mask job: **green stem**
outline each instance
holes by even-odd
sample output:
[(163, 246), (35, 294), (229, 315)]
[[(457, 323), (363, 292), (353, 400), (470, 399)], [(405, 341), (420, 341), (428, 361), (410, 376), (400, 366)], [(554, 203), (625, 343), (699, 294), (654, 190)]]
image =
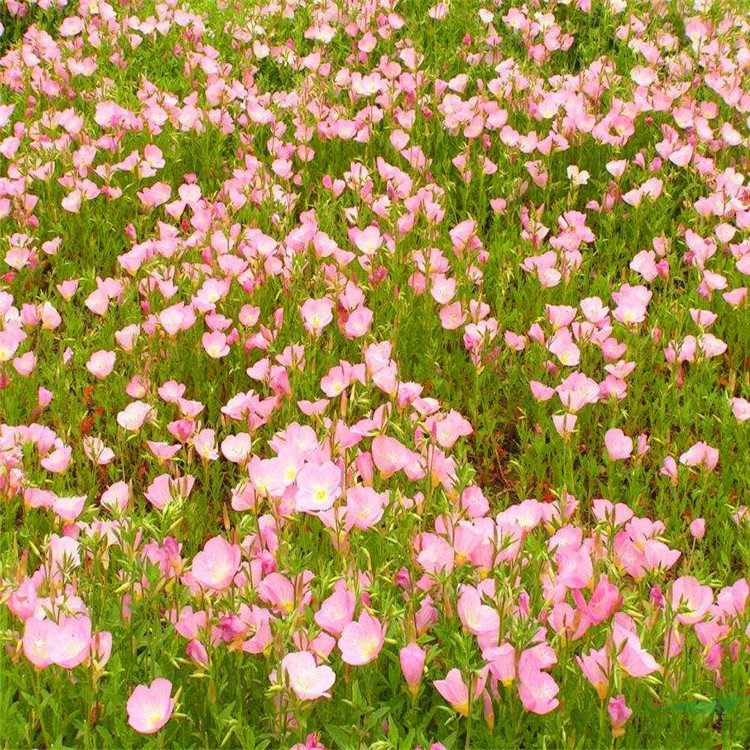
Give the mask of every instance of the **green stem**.
[(46, 749), (51, 745), (49, 738), (49, 733), (46, 726), (44, 718), (44, 709), (42, 705), (41, 686), (41, 674), (40, 670), (35, 669), (33, 682), (35, 698), (36, 709), (42, 734), (43, 743)]

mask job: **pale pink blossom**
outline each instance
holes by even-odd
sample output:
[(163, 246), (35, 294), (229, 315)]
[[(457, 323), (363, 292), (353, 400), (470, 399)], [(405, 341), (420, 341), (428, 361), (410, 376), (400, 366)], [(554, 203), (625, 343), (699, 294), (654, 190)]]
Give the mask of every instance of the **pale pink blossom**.
[(375, 660), (382, 649), (385, 640), (386, 626), (366, 612), (363, 612), (358, 621), (353, 621), (347, 624), (344, 628), (338, 643), (344, 663), (359, 667)]
[(88, 371), (98, 379), (103, 380), (113, 372), (116, 359), (116, 354), (112, 351), (100, 350), (91, 355), (86, 364)]
[(127, 702), (128, 724), (136, 731), (142, 734), (152, 734), (158, 732), (169, 720), (174, 709), (175, 701), (171, 696), (172, 684), (169, 680), (162, 678), (157, 678), (149, 685), (138, 685), (131, 694)]
[(411, 642), (400, 650), (399, 655), (400, 666), (408, 687), (413, 696), (417, 695), (424, 671), (426, 652), (415, 642)]
[(222, 591), (230, 586), (239, 568), (241, 557), (241, 551), (239, 546), (230, 544), (227, 540), (220, 536), (216, 536), (206, 542), (202, 551), (195, 555), (192, 563), (191, 570), (194, 579), (199, 585), (214, 591)]
[(612, 461), (628, 459), (632, 455), (633, 449), (633, 440), (618, 428), (614, 428), (607, 431), (604, 438), (607, 451), (609, 457)]
[(330, 697), (329, 691), (336, 679), (333, 670), (327, 665), (318, 666), (312, 653), (305, 651), (287, 654), (282, 660), (281, 665), (282, 671), (288, 679), (289, 685), (299, 700), (313, 700)]

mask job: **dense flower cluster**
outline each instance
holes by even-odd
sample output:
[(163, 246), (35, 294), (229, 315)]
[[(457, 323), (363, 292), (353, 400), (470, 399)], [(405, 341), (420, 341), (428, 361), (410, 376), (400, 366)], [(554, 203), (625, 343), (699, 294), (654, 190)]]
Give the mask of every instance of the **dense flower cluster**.
[(176, 747), (484, 747), (673, 745), (677, 727), (691, 726), (691, 743), (743, 747), (750, 738), (750, 616), (748, 487), (750, 206), (750, 19), (723, 2), (650, 0), (428, 3), (382, 0), (205, 3), (194, 0), (7, 0), (0, 28), (0, 420), (0, 746), (132, 746), (141, 734)]

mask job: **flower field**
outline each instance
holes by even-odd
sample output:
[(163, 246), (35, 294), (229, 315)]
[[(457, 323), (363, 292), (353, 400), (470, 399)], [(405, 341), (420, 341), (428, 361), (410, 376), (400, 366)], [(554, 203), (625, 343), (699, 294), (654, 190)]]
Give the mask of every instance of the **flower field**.
[(745, 0), (111, 0), (4, 0), (0, 15), (0, 748), (255, 748), (413, 750), (473, 748), (747, 748), (750, 744), (750, 13)]

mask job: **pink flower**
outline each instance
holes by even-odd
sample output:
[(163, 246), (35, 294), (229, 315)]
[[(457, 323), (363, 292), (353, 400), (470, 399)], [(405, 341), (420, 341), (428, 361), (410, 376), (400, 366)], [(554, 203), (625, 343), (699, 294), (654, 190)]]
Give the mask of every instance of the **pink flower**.
[(185, 499), (190, 495), (195, 481), (194, 477), (190, 475), (174, 478), (165, 473), (156, 477), (146, 490), (144, 494), (146, 498), (153, 506), (159, 510), (163, 510), (167, 504), (176, 499)]
[(338, 644), (344, 662), (351, 665), (358, 666), (369, 663), (376, 659), (382, 648), (385, 640), (386, 626), (366, 612), (363, 612), (358, 621), (349, 622), (344, 628)]
[(691, 576), (683, 576), (673, 582), (671, 590), (671, 602), (676, 622), (687, 625), (693, 625), (701, 621), (709, 610), (713, 603), (713, 591), (710, 586), (700, 584), (698, 580)]
[(393, 475), (397, 471), (403, 469), (409, 461), (410, 452), (409, 449), (396, 439), (385, 435), (379, 435), (372, 440), (372, 455), (374, 463), (385, 479)]
[(717, 357), (724, 353), (728, 348), (726, 343), (720, 339), (709, 333), (705, 333), (698, 338), (698, 346), (707, 358)]
[(617, 661), (624, 671), (631, 676), (637, 678), (644, 677), (656, 671), (660, 672), (661, 668), (650, 653), (643, 649), (631, 618), (618, 613), (615, 617), (612, 633), (614, 643), (617, 650)]
[(552, 337), (549, 342), (547, 347), (550, 353), (555, 355), (563, 366), (577, 367), (580, 362), (580, 349), (574, 342), (569, 329), (566, 327), (558, 330)]
[(101, 466), (107, 465), (115, 460), (115, 455), (112, 449), (107, 447), (100, 438), (92, 436), (86, 436), (83, 440), (83, 444), (84, 452), (89, 460)]
[(73, 523), (83, 510), (87, 498), (84, 494), (83, 496), (75, 496), (57, 497), (52, 504), (52, 510), (64, 523), (68, 524)]
[(607, 170), (613, 177), (618, 178), (622, 175), (627, 165), (627, 160), (624, 159), (620, 160), (613, 160), (607, 163), (605, 166)]
[(469, 693), (468, 688), (459, 669), (455, 668), (450, 670), (445, 679), (439, 680), (435, 680), (433, 684), (443, 698), (462, 716), (468, 717), (469, 713)]
[(599, 400), (600, 394), (600, 389), (598, 383), (582, 373), (578, 372), (574, 372), (566, 378), (557, 386), (556, 390), (563, 405), (569, 413), (575, 414), (586, 405), (595, 403)]
[(153, 407), (142, 401), (134, 401), (129, 404), (121, 411), (117, 414), (116, 419), (119, 426), (128, 431), (136, 431), (140, 429), (146, 421), (154, 421), (156, 417), (156, 413)]
[(599, 579), (588, 603), (584, 599), (580, 589), (573, 590), (573, 598), (581, 614), (594, 625), (599, 624), (609, 619), (622, 604), (623, 599), (617, 586), (610, 583), (606, 575)]
[(500, 620), (498, 612), (493, 608), (482, 603), (480, 593), (476, 588), (462, 585), (457, 607), (459, 616), (464, 627), (468, 632), (486, 639), (494, 640), (496, 646), (499, 632)]
[(561, 437), (566, 438), (572, 434), (575, 429), (578, 418), (576, 414), (568, 413), (556, 414), (551, 417), (556, 430)]
[(609, 308), (605, 306), (601, 298), (595, 296), (582, 299), (579, 304), (586, 320), (596, 326), (603, 326), (608, 320)]
[(272, 608), (277, 612), (284, 615), (291, 613), (295, 607), (296, 598), (295, 589), (293, 583), (283, 575), (277, 572), (273, 572), (268, 575), (259, 583), (257, 588), (260, 598), (265, 602), (271, 604)]
[(667, 456), (664, 460), (662, 467), (660, 470), (660, 475), (669, 477), (676, 486), (677, 483), (678, 476), (677, 469), (677, 465), (675, 459), (671, 456)]
[(317, 734), (312, 733), (307, 735), (305, 743), (298, 743), (292, 746), (289, 750), (327, 750), (326, 746), (319, 740)]
[(609, 688), (609, 684), (611, 668), (608, 649), (604, 647), (598, 650), (592, 650), (587, 654), (583, 654), (576, 656), (576, 660), (582, 671), (584, 676), (596, 690), (600, 700), (604, 700)]
[(701, 518), (697, 518), (691, 522), (689, 529), (691, 534), (696, 540), (700, 540), (704, 538), (705, 534), (705, 519)]
[(75, 279), (67, 279), (56, 285), (58, 291), (65, 301), (70, 301), (77, 291), (79, 285), (79, 281)]
[(367, 256), (373, 255), (382, 244), (383, 239), (378, 227), (374, 225), (371, 225), (362, 230), (357, 227), (352, 227), (348, 233), (350, 241), (355, 245), (360, 252)]
[(230, 348), (227, 342), (227, 337), (222, 331), (205, 332), (202, 336), (201, 343), (208, 356), (214, 359), (219, 359), (224, 357), (229, 353)]
[(171, 336), (176, 336), (177, 332), (187, 330), (192, 326), (196, 319), (195, 313), (193, 309), (181, 302), (166, 308), (159, 313), (158, 318), (160, 324), (166, 333)]
[(304, 512), (328, 511), (341, 493), (341, 471), (337, 465), (329, 460), (321, 464), (308, 463), (303, 466), (297, 474), (296, 480), (297, 488), (295, 496), (295, 504), (296, 510)]
[(730, 400), (733, 415), (737, 421), (744, 422), (750, 420), (750, 401), (743, 398), (735, 397)]
[(239, 569), (241, 558), (241, 551), (239, 546), (231, 544), (219, 535), (206, 542), (202, 551), (194, 557), (191, 570), (193, 577), (201, 586), (216, 591), (224, 590), (231, 585), (235, 575)]
[(347, 503), (346, 509), (347, 515), (347, 528), (355, 527), (359, 529), (366, 529), (376, 525), (381, 519), (388, 501), (388, 492), (378, 493), (371, 487), (366, 487), (357, 485), (349, 488), (346, 495)]
[(416, 696), (420, 686), (424, 669), (426, 653), (416, 642), (412, 642), (400, 650), (399, 655), (400, 666), (408, 687), (413, 696)]
[(162, 182), (158, 182), (150, 186), (145, 188), (137, 193), (139, 199), (144, 208), (148, 209), (156, 207), (167, 202), (171, 196), (172, 190), (168, 184)]
[(52, 654), (54, 663), (66, 669), (71, 669), (88, 659), (92, 636), (92, 627), (91, 620), (86, 616), (80, 617), (64, 617), (59, 624), (59, 629), (53, 644)]
[(221, 442), (221, 452), (224, 457), (231, 462), (239, 464), (245, 463), (249, 457), (252, 447), (252, 441), (250, 435), (244, 432), (237, 435), (229, 435)]
[(526, 668), (528, 669), (519, 669), (519, 680), (518, 693), (524, 708), (528, 711), (541, 715), (547, 714), (557, 708), (559, 702), (556, 697), (559, 691), (559, 687), (553, 678), (548, 674), (540, 669)]
[(435, 423), (434, 428), (434, 436), (438, 444), (446, 450), (452, 448), (459, 437), (471, 435), (472, 431), (471, 424), (456, 411), (452, 409), (446, 417)]
[(336, 583), (333, 594), (324, 600), (314, 618), (315, 622), (324, 630), (334, 636), (340, 636), (346, 626), (352, 621), (357, 597), (347, 587), (345, 581), (341, 580)]
[(607, 431), (604, 438), (606, 447), (609, 457), (612, 461), (620, 460), (624, 460), (630, 457), (633, 451), (633, 440), (620, 429), (615, 428)]
[(418, 550), (417, 561), (424, 570), (429, 573), (435, 574), (443, 572), (448, 573), (453, 569), (455, 560), (455, 552), (452, 546), (441, 536), (430, 533), (423, 533), (418, 538)]
[(205, 461), (215, 461), (219, 456), (215, 441), (216, 435), (214, 430), (208, 428), (204, 428), (192, 437), (192, 444), (197, 454)]
[(72, 456), (72, 448), (69, 446), (65, 446), (59, 439), (55, 441), (55, 449), (49, 453), (40, 461), (40, 465), (48, 471), (55, 473), (62, 473), (66, 471), (70, 463)]
[(442, 327), (446, 330), (456, 330), (463, 324), (466, 318), (466, 314), (463, 310), (459, 300), (441, 308), (439, 315)]
[(141, 331), (141, 326), (137, 324), (131, 324), (115, 332), (115, 338), (119, 346), (126, 352), (131, 352), (134, 350), (136, 341)]
[(116, 353), (112, 351), (100, 350), (91, 355), (85, 366), (91, 374), (99, 380), (103, 380), (113, 371), (116, 358)]
[(242, 650), (247, 653), (255, 654), (259, 654), (266, 650), (273, 638), (270, 627), (271, 618), (271, 614), (267, 609), (254, 605), (250, 608), (243, 604), (240, 608), (240, 615), (243, 622), (249, 625), (251, 636), (242, 642)]
[(743, 614), (750, 598), (750, 583), (747, 579), (741, 578), (735, 582), (732, 586), (728, 586), (721, 589), (717, 596), (717, 606), (729, 619), (733, 619)]
[(43, 408), (49, 405), (53, 399), (54, 395), (51, 391), (41, 386), (38, 390), (38, 405)]
[(334, 671), (327, 665), (318, 666), (312, 653), (304, 651), (287, 654), (282, 660), (281, 665), (282, 671), (287, 677), (291, 688), (299, 700), (315, 700), (322, 697), (330, 697), (329, 691), (336, 679)]
[(653, 281), (658, 275), (658, 269), (656, 261), (656, 253), (652, 250), (643, 250), (634, 257), (629, 266), (633, 270), (640, 274), (647, 282)]
[(92, 637), (91, 621), (86, 615), (77, 617), (63, 617), (59, 624), (47, 619), (41, 620), (31, 617), (27, 618), (24, 626), (23, 645), (24, 653), (31, 663), (41, 670), (52, 663), (66, 669), (71, 669), (83, 663), (89, 656)]
[(615, 738), (623, 736), (625, 733), (624, 726), (631, 716), (633, 712), (626, 704), (624, 695), (610, 698), (608, 705), (608, 711), (611, 721), (613, 737)]
[(171, 697), (172, 684), (169, 680), (162, 678), (156, 678), (150, 686), (138, 685), (134, 690), (127, 702), (128, 723), (136, 731), (142, 734), (152, 734), (158, 732), (168, 721), (174, 709), (174, 701)]
[(100, 500), (102, 506), (108, 509), (112, 512), (121, 511), (125, 510), (130, 500), (130, 488), (125, 482), (119, 481), (107, 488), (103, 493)]
[(19, 346), (26, 338), (26, 334), (19, 328), (7, 328), (4, 330), (0, 330), (0, 363), (10, 361), (13, 357)]
[(91, 640), (90, 647), (92, 661), (97, 669), (102, 670), (106, 665), (111, 655), (112, 643), (113, 641), (111, 632), (107, 631), (100, 631), (95, 634)]
[(529, 380), (529, 386), (531, 389), (531, 395), (538, 401), (549, 401), (555, 394), (555, 389), (536, 380)]
[(612, 298), (617, 304), (617, 308), (612, 312), (615, 319), (627, 325), (633, 325), (641, 323), (645, 320), (647, 307), (653, 294), (643, 285), (633, 286), (627, 284), (623, 284), (618, 291), (612, 293)]
[(24, 377), (27, 377), (31, 375), (36, 367), (37, 361), (36, 355), (33, 352), (29, 351), (18, 357), (14, 358), (12, 365), (18, 374)]
[(680, 455), (679, 462), (684, 465), (691, 467), (703, 466), (708, 472), (712, 472), (718, 463), (719, 457), (719, 453), (718, 449), (712, 447), (701, 441), (690, 447), (687, 451)]
[(536, 644), (525, 649), (520, 653), (518, 670), (520, 676), (526, 672), (549, 669), (557, 663), (557, 655), (553, 648), (545, 641), (541, 641)]
[(333, 320), (333, 315), (334, 301), (327, 297), (320, 299), (307, 299), (300, 308), (304, 326), (307, 331), (314, 336), (319, 336), (324, 328)]
[(207, 650), (201, 642), (195, 639), (189, 641), (186, 647), (186, 654), (197, 666), (204, 667), (209, 666), (209, 658)]
[(613, 526), (622, 526), (634, 516), (633, 511), (626, 505), (622, 503), (613, 504), (611, 501), (601, 498), (593, 499), (592, 508), (594, 516), (598, 521), (602, 522), (606, 521)]
[(40, 620), (33, 617), (28, 617), (25, 622), (22, 642), (24, 655), (37, 669), (43, 669), (54, 662), (53, 648), (59, 629), (58, 624), (48, 619)]
[(516, 677), (516, 650), (511, 644), (506, 641), (499, 645), (483, 650), (482, 655), (485, 660), (489, 662), (489, 670), (493, 677), (500, 681), (507, 687), (511, 686)]
[(361, 305), (349, 314), (344, 327), (346, 337), (350, 339), (360, 338), (368, 333), (371, 327), (373, 319), (373, 311), (365, 306)]

